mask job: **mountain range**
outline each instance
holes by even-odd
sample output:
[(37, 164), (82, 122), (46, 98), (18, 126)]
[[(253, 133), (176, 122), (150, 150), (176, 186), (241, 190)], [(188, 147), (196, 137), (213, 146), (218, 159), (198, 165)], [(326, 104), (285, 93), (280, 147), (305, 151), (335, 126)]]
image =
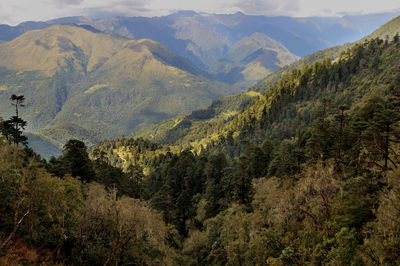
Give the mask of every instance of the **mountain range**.
[[(396, 17), (370, 34), (353, 43), (333, 47), (319, 51), (268, 75), (261, 81), (248, 89), (248, 93), (226, 96), (214, 101), (212, 105), (201, 110), (194, 111), (190, 115), (180, 116), (157, 125), (147, 127), (131, 136), (146, 138), (163, 144), (176, 145), (186, 148), (191, 148), (198, 151), (207, 146), (233, 133), (237, 136), (244, 128), (253, 126), (257, 127), (256, 121), (261, 119), (263, 108), (271, 108), (271, 94), (285, 95), (285, 83), (288, 78), (303, 71), (307, 71), (308, 67), (327, 59), (333, 62), (337, 62), (341, 54), (345, 53), (355, 45), (367, 43), (371, 40), (378, 38), (390, 40), (400, 32), (400, 17)], [(289, 128), (297, 127), (288, 119), (278, 126), (276, 121), (272, 121), (268, 133), (263, 128), (262, 133), (279, 139), (285, 137), (293, 137), (297, 133), (292, 131), (286, 135), (272, 133), (278, 131), (280, 127)], [(369, 80), (368, 75), (377, 75), (376, 71), (372, 73), (369, 69), (362, 72), (363, 77), (351, 76), (355, 80), (353, 87), (366, 87), (374, 85), (359, 85), (363, 82), (383, 79), (379, 77)], [(292, 114), (298, 114), (300, 109), (305, 110), (311, 109), (317, 99), (301, 102), (293, 101), (291, 105), (298, 105), (299, 110), (292, 110)], [(392, 76), (384, 76), (388, 73), (395, 73), (396, 64), (392, 63), (385, 67), (387, 72), (381, 74), (385, 77), (385, 82), (389, 83)], [(348, 92), (356, 97), (351, 101), (358, 101), (357, 97), (370, 97), (370, 92)], [(280, 108), (284, 108), (286, 104), (276, 103)], [(282, 116), (288, 116), (287, 111), (283, 111)], [(322, 96), (318, 93), (314, 96), (318, 99)], [(393, 56), (398, 54), (393, 51)], [(383, 61), (388, 61), (386, 57)]]
[[(188, 102), (201, 106), (200, 100), (231, 92), (228, 84), (213, 80), (212, 76), (154, 40), (146, 39), (132, 40), (107, 34), (89, 25), (55, 25), (30, 31), (0, 45), (0, 81), (1, 115), (17, 113), (13, 118), (15, 128), (0, 120), (0, 236), (0, 264), (63, 265), (400, 265), (400, 168), (400, 16), (371, 34), (355, 42), (322, 50), (278, 70), (244, 92), (221, 97), (197, 110), (187, 111), (156, 125), (145, 125), (169, 116)], [(276, 49), (282, 49), (282, 43), (260, 33), (252, 33), (224, 58), (251, 69), (252, 58), (257, 63)], [(18, 145), (18, 113), (37, 130), (28, 134), (31, 149)], [(23, 92), (27, 98), (25, 107), (16, 103), (11, 106), (8, 97)], [(267, 47), (249, 58), (240, 54), (242, 50), (252, 50), (256, 42)], [(35, 151), (50, 157), (65, 144), (61, 155), (44, 161)], [(127, 131), (131, 137), (120, 137)], [(20, 101), (24, 97), (12, 96)]]
[[(174, 53), (188, 59), (199, 68), (208, 72), (223, 81), (243, 90), (259, 81), (267, 74), (295, 61), (297, 57), (303, 57), (325, 48), (359, 40), (397, 15), (393, 13), (388, 13), (338, 17), (315, 17), (303, 18), (281, 17), (251, 16), (239, 12), (234, 14), (216, 14), (198, 13), (191, 11), (181, 11), (170, 15), (161, 17), (120, 17), (100, 19), (90, 19), (83, 17), (70, 17), (41, 22), (25, 22), (13, 27), (6, 25), (0, 25), (0, 41), (9, 41), (29, 30), (42, 28), (57, 24), (68, 24), (89, 25), (94, 28), (101, 31), (130, 39), (151, 39), (164, 45)], [(231, 59), (233, 53), (237, 58)], [(252, 76), (248, 73), (254, 69)], [(271, 43), (271, 38), (275, 43)]]
[(106, 141), (93, 148), (92, 157), (124, 170), (134, 165), (145, 168), (142, 191), (153, 191), (144, 197), (151, 206), (164, 214), (164, 220), (175, 225), (185, 238), (183, 252), (188, 258), (185, 264), (200, 265), (270, 265), (307, 265), (350, 264), (369, 265), (379, 264), (396, 265), (400, 262), (399, 230), (400, 212), (398, 208), (400, 196), (399, 182), (400, 146), (400, 77), (399, 66), (400, 56), (399, 19), (395, 19), (370, 36), (389, 35), (387, 39), (369, 38), (345, 47), (338, 47), (307, 58), (308, 63), (325, 53), (330, 56), (291, 69), (272, 85), (263, 82), (257, 86), (263, 94), (252, 91), (219, 99), (209, 107), (164, 123), (142, 135), (163, 143), (163, 145), (140, 138), (122, 138)]
[(9, 102), (10, 94), (24, 94), (28, 102), (23, 111), (23, 118), (29, 121), (27, 129), (31, 131), (39, 130), (45, 127), (68, 123), (94, 131), (103, 138), (128, 134), (144, 125), (162, 121), (167, 118), (206, 106), (214, 99), (231, 92), (226, 85), (209, 79), (206, 74), (185, 60), (169, 51), (165, 46), (148, 39), (130, 40), (92, 31), (79, 26), (67, 25), (55, 25), (42, 29), (29, 31), (13, 40), (0, 45), (0, 103), (0, 112), (2, 117), (9, 117), (12, 113)]
[[(300, 18), (250, 16), (240, 13), (225, 15), (199, 13), (184, 11), (164, 17), (146, 18), (141, 17), (101, 19), (93, 20), (80, 17), (63, 18), (45, 22), (26, 22), (14, 27), (0, 25), (0, 38), (3, 42), (0, 47), (0, 116), (6, 118), (13, 114), (8, 102), (11, 94), (24, 94), (28, 101), (22, 115), (27, 121), (33, 147), (50, 147), (39, 150), (47, 157), (58, 152), (68, 138), (78, 137), (85, 140), (89, 146), (103, 139), (129, 135), (147, 126), (206, 107), (214, 100), (222, 96), (241, 91), (267, 76), (265, 80), (250, 89), (262, 93), (270, 87), (265, 85), (266, 80), (273, 82), (278, 81), (285, 70), (300, 66), (305, 62), (311, 63), (326, 56), (336, 56), (346, 48), (340, 46), (313, 54), (288, 67), (283, 67), (314, 51), (356, 38), (392, 17), (393, 13), (337, 18)], [(211, 112), (211, 121), (215, 115), (224, 120), (229, 120), (248, 104), (252, 97), (258, 97), (259, 93), (248, 93), (226, 98), (199, 112), (192, 113), (192, 117)], [(138, 135), (150, 133), (147, 128)], [(393, 32), (394, 25), (387, 32)]]

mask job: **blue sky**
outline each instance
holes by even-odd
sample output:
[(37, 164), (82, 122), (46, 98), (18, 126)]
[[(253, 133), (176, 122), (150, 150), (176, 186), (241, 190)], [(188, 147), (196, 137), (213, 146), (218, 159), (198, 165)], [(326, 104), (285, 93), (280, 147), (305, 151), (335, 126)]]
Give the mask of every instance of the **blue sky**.
[(201, 12), (216, 13), (232, 13), (240, 11), (249, 14), (265, 15), (272, 16), (283, 15), (299, 17), (314, 16), (340, 16), (346, 14), (362, 14), (395, 11), (400, 11), (400, 0), (1, 0), (0, 5), (0, 24), (9, 24), (14, 25), (27, 20), (47, 20), (60, 17), (71, 16), (83, 16), (94, 17), (102, 15), (149, 16), (156, 16), (165, 15), (180, 10), (193, 10)]

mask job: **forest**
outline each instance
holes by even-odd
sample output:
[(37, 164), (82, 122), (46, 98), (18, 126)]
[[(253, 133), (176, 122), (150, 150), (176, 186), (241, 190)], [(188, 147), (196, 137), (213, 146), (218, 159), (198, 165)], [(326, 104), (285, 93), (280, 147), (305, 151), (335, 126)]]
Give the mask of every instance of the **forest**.
[[(400, 40), (397, 34), (392, 40), (373, 39), (351, 47), (334, 60), (329, 58), (287, 73), (261, 96), (255, 98), (234, 117), (217, 123), (207, 121), (194, 128), (182, 126), (179, 139), (168, 133), (162, 144), (142, 138), (122, 138), (104, 141), (89, 150), (81, 140), (68, 140), (60, 157), (45, 160), (24, 145), (23, 130), (26, 122), (18, 117), (18, 108), (23, 108), (23, 96), (10, 98), (16, 109), (16, 116), (1, 122), (0, 159), (0, 230), (0, 263), (79, 265), (304, 265), (400, 265)], [(214, 115), (199, 111), (191, 114), (201, 121)]]

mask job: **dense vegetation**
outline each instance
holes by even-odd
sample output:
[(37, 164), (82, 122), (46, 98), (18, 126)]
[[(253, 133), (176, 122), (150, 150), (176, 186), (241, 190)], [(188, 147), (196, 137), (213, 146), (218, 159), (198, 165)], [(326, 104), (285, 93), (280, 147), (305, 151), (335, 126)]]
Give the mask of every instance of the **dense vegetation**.
[[(239, 263), (255, 264), (276, 263), (280, 264), (327, 263), (379, 263), (398, 264), (398, 237), (396, 225), (399, 221), (399, 214), (395, 209), (400, 196), (393, 186), (398, 181), (399, 105), (400, 80), (398, 76), (399, 44), (397, 38), (391, 43), (377, 39), (355, 46), (333, 62), (329, 59), (291, 72), (262, 97), (254, 101), (235, 118), (213, 131), (218, 137), (196, 156), (186, 151), (174, 160), (147, 177), (155, 194), (149, 198), (154, 207), (163, 211), (166, 221), (174, 223), (182, 234), (188, 234), (185, 252), (190, 257), (196, 254), (193, 263)], [(391, 237), (383, 237), (383, 220), (390, 222)], [(186, 205), (178, 205), (182, 197)]]
[[(112, 264), (122, 262), (140, 264), (158, 264), (171, 262), (175, 255), (169, 244), (168, 238), (175, 234), (162, 221), (158, 213), (149, 209), (144, 202), (120, 195), (114, 188), (107, 189), (96, 183), (87, 183), (91, 179), (96, 180), (97, 175), (91, 167), (91, 163), (80, 148), (78, 142), (68, 142), (61, 166), (69, 172), (60, 178), (51, 174), (46, 169), (46, 163), (31, 157), (17, 146), (10, 146), (2, 140), (0, 146), (0, 193), (2, 200), (0, 204), (1, 252), (0, 264), (19, 263), (38, 263), (42, 261), (49, 263), (62, 262), (66, 264), (85, 265)], [(103, 175), (109, 174), (115, 180), (121, 171), (102, 167)], [(73, 176), (78, 173), (82, 176), (81, 181)], [(57, 167), (50, 163), (52, 172)], [(129, 184), (124, 184), (124, 189), (129, 189)], [(93, 164), (97, 167), (102, 163)]]
[(191, 143), (196, 146), (201, 146), (200, 142), (192, 143), (192, 141), (198, 140), (209, 135), (213, 134), (217, 126), (221, 127), (228, 121), (232, 120), (236, 116), (250, 104), (253, 99), (261, 96), (258, 92), (249, 92), (222, 97), (214, 101), (209, 107), (203, 109), (192, 111), (191, 115), (180, 116), (176, 118), (168, 120), (162, 123), (144, 128), (140, 131), (133, 134), (134, 137), (143, 137), (160, 143), (174, 145), (179, 145), (183, 147), (187, 147), (187, 143)]
[[(396, 265), (400, 263), (400, 169), (400, 65), (400, 40), (396, 36), (392, 41), (376, 39), (354, 46), (333, 62), (330, 58), (288, 73), (261, 97), (256, 97), (237, 115), (213, 124), (209, 121), (216, 113), (221, 114), (227, 110), (219, 106), (191, 113), (187, 121), (198, 121), (195, 127), (190, 126), (176, 138), (162, 144), (140, 138), (106, 141), (95, 147), (89, 156), (84, 142), (71, 139), (65, 144), (63, 154), (46, 162), (38, 158), (30, 151), (2, 142), (0, 146), (0, 166), (1, 194), (6, 200), (0, 203), (1, 252), (5, 264), (15, 258), (21, 261), (72, 264), (107, 264), (260, 265), (295, 265), (310, 264), (369, 265), (373, 264)], [(208, 127), (208, 133), (196, 131)]]

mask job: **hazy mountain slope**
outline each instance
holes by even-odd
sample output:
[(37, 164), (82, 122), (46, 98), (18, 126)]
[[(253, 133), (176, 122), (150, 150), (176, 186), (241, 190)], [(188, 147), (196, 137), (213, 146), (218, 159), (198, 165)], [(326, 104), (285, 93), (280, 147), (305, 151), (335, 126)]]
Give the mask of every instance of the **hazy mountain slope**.
[[(72, 24), (88, 25), (105, 32), (131, 39), (151, 39), (163, 44), (174, 53), (187, 58), (198, 67), (207, 71), (225, 81), (234, 76), (235, 82), (230, 81), (235, 87), (243, 89), (261, 79), (270, 72), (276, 70), (275, 57), (270, 55), (263, 49), (257, 52), (264, 56), (253, 56), (253, 61), (246, 66), (237, 60), (229, 63), (228, 69), (221, 69), (220, 65), (235, 52), (245, 51), (237, 48), (241, 41), (248, 38), (254, 34), (262, 34), (280, 43), (294, 55), (303, 57), (319, 50), (359, 39), (372, 31), (393, 17), (394, 13), (373, 14), (356, 16), (332, 17), (315, 17), (303, 18), (252, 16), (241, 13), (231, 14), (214, 14), (198, 13), (190, 11), (181, 11), (167, 16), (150, 18), (142, 17), (120, 17), (91, 20), (81, 17), (62, 18), (44, 22), (31, 22), (23, 23), (15, 27), (4, 25), (0, 26), (0, 40), (8, 41), (28, 30), (55, 24)], [(236, 54), (241, 58), (249, 57), (249, 54)], [(286, 49), (276, 51), (281, 54), (287, 53)], [(259, 63), (261, 57), (261, 61), (271, 60), (268, 64)], [(247, 69), (242, 74), (243, 68)]]
[[(229, 134), (225, 132), (226, 136), (236, 131), (236, 134), (240, 134), (241, 128), (236, 128), (239, 120), (242, 120), (241, 127), (252, 127), (251, 124), (262, 117), (263, 106), (271, 108), (269, 101), (270, 101), (273, 94), (284, 94), (285, 87), (285, 83), (291, 76), (304, 71), (310, 71), (305, 66), (309, 66), (322, 61), (326, 58), (335, 59), (356, 44), (364, 44), (366, 40), (362, 39), (353, 44), (349, 44), (334, 47), (317, 52), (300, 60), (273, 73), (257, 84), (249, 89), (249, 92), (256, 92), (266, 94), (251, 104), (258, 105), (256, 111), (250, 107), (232, 121), (228, 120), (222, 120), (212, 125), (205, 121), (197, 123), (195, 127), (189, 117), (184, 118), (180, 117), (150, 128), (140, 132), (138, 136), (146, 137), (147, 133), (150, 139), (171, 144), (190, 145), (197, 148), (201, 144), (205, 146), (213, 141), (217, 141), (221, 137), (221, 133), (224, 129), (231, 127)], [(376, 59), (376, 65), (379, 62), (383, 77), (379, 76), (377, 71), (372, 66), (372, 58), (368, 58), (368, 55), (364, 55), (367, 62), (363, 67), (360, 78), (353, 74), (348, 79), (354, 80), (353, 86), (356, 88), (376, 87), (376, 84), (365, 85), (376, 79), (380, 87), (380, 91), (383, 92), (384, 84), (390, 84), (392, 77), (390, 73), (395, 73), (395, 58), (400, 54), (393, 43), (391, 48), (378, 48), (385, 52), (382, 60)], [(385, 36), (383, 32), (390, 36), (394, 36), (400, 29), (397, 25), (398, 17), (387, 24), (383, 25), (370, 36)], [(269, 129), (271, 134), (277, 137), (279, 133), (272, 133), (276, 127), (279, 132), (279, 127), (274, 120), (270, 122), (275, 125)], [(321, 98), (320, 94), (316, 94), (314, 101), (310, 101), (306, 104), (313, 105), (317, 100)], [(270, 87), (283, 89), (281, 91), (269, 92)], [(329, 84), (328, 88), (321, 88), (322, 90), (326, 89), (328, 94), (333, 95)], [(352, 91), (351, 94), (358, 97), (364, 92), (356, 92)], [(222, 98), (224, 99), (240, 97), (240, 94)], [(283, 108), (287, 104), (275, 103), (279, 108)], [(293, 126), (293, 122), (285, 122), (284, 126)], [(371, 47), (374, 47), (376, 41), (372, 41)], [(305, 110), (313, 108), (303, 106)], [(289, 138), (295, 132), (289, 132)], [(340, 82), (336, 86), (344, 86)], [(181, 127), (177, 131), (177, 127), (180, 123)], [(295, 84), (300, 81), (290, 81)], [(216, 116), (211, 116), (210, 121)], [(275, 116), (280, 116), (276, 112)], [(292, 110), (291, 113), (297, 113)], [(297, 105), (302, 106), (299, 102)], [(283, 117), (287, 114), (284, 112)], [(352, 52), (348, 52), (352, 56)], [(345, 54), (343, 58), (347, 58)]]
[(363, 40), (365, 40), (374, 38), (378, 38), (385, 39), (388, 37), (392, 37), (399, 33), (400, 33), (400, 17), (396, 17), (387, 23), (382, 26), (378, 29), (369, 35), (362, 39)]
[[(156, 40), (164, 44), (175, 53), (187, 57), (199, 67), (204, 69), (215, 75), (219, 80), (233, 84), (234, 87), (244, 89), (262, 79), (267, 75), (282, 66), (293, 62), (292, 55), (289, 60), (276, 60), (276, 56), (270, 53), (268, 45), (260, 48), (255, 55), (251, 56), (246, 49), (238, 49), (246, 39), (252, 39), (256, 35), (264, 35), (282, 44), (284, 48), (275, 50), (280, 57), (289, 53), (302, 57), (332, 46), (358, 40), (395, 16), (395, 13), (373, 14), (360, 16), (299, 18), (283, 17), (250, 16), (242, 13), (230, 14), (210, 14), (182, 11), (165, 17), (155, 18), (121, 18), (106, 20), (99, 20), (94, 23), (95, 27), (108, 32), (132, 38), (148, 38)], [(253, 59), (246, 63), (241, 62), (237, 58)], [(230, 59), (233, 54), (235, 59)]]
[(290, 64), (296, 61), (300, 58), (291, 53), (287, 48), (280, 43), (268, 37), (267, 35), (259, 33), (253, 33), (252, 35), (241, 40), (209, 70), (213, 73), (216, 73), (218, 79), (236, 87), (247, 88), (271, 73), (286, 65)]
[[(387, 23), (383, 25), (376, 30), (372, 33), (368, 35), (353, 43), (349, 43), (341, 46), (337, 46), (333, 47), (323, 50), (319, 51), (300, 60), (290, 65), (286, 66), (271, 74), (266, 77), (260, 82), (254, 86), (248, 89), (260, 92), (264, 92), (268, 90), (273, 84), (281, 79), (284, 74), (289, 72), (294, 69), (300, 68), (304, 65), (308, 64), (312, 64), (325, 58), (325, 57), (336, 58), (344, 51), (356, 43), (362, 43), (368, 40), (376, 38), (385, 39), (388, 37), (391, 38), (400, 32), (400, 17), (396, 17)], [(363, 17), (358, 17), (358, 19), (362, 19), (364, 21)]]
[(56, 157), (61, 155), (62, 153), (62, 145), (61, 147), (53, 143), (47, 138), (43, 136), (33, 133), (25, 133), (28, 139), (29, 144), (27, 145), (35, 151), (35, 153), (40, 154), (42, 158), (48, 159), (52, 156)]
[(73, 123), (88, 130), (93, 130), (101, 137), (114, 137), (128, 134), (147, 124), (153, 123), (206, 106), (214, 99), (231, 92), (221, 83), (211, 81), (202, 75), (202, 71), (193, 66), (187, 61), (171, 52), (165, 47), (151, 40), (130, 40), (115, 37), (82, 27), (56, 25), (43, 29), (30, 31), (9, 42), (0, 45), (0, 77), (0, 116), (7, 117), (12, 113), (9, 103), (10, 94), (21, 93), (27, 97), (27, 105), (23, 112), (23, 118), (28, 121), (28, 130), (37, 130), (49, 125)]
[(254, 91), (264, 93), (273, 85), (277, 82), (282, 79), (283, 75), (289, 73), (295, 69), (301, 69), (304, 65), (308, 65), (313, 64), (318, 61), (320, 61), (327, 57), (333, 59), (338, 57), (341, 52), (345, 51), (353, 45), (351, 44), (347, 44), (345, 45), (332, 47), (324, 50), (319, 51), (310, 55), (291, 64), (283, 67), (276, 71), (268, 75), (263, 79), (259, 82), (253, 86), (249, 87), (248, 91)]
[(49, 126), (45, 128), (38, 131), (34, 132), (35, 135), (41, 136), (45, 136), (48, 141), (55, 145), (61, 150), (65, 144), (69, 139), (75, 138), (80, 140), (84, 142), (89, 147), (90, 147), (97, 143), (101, 141), (101, 137), (97, 133), (92, 130), (89, 130), (71, 123), (65, 123), (63, 124), (58, 124), (55, 126)]

